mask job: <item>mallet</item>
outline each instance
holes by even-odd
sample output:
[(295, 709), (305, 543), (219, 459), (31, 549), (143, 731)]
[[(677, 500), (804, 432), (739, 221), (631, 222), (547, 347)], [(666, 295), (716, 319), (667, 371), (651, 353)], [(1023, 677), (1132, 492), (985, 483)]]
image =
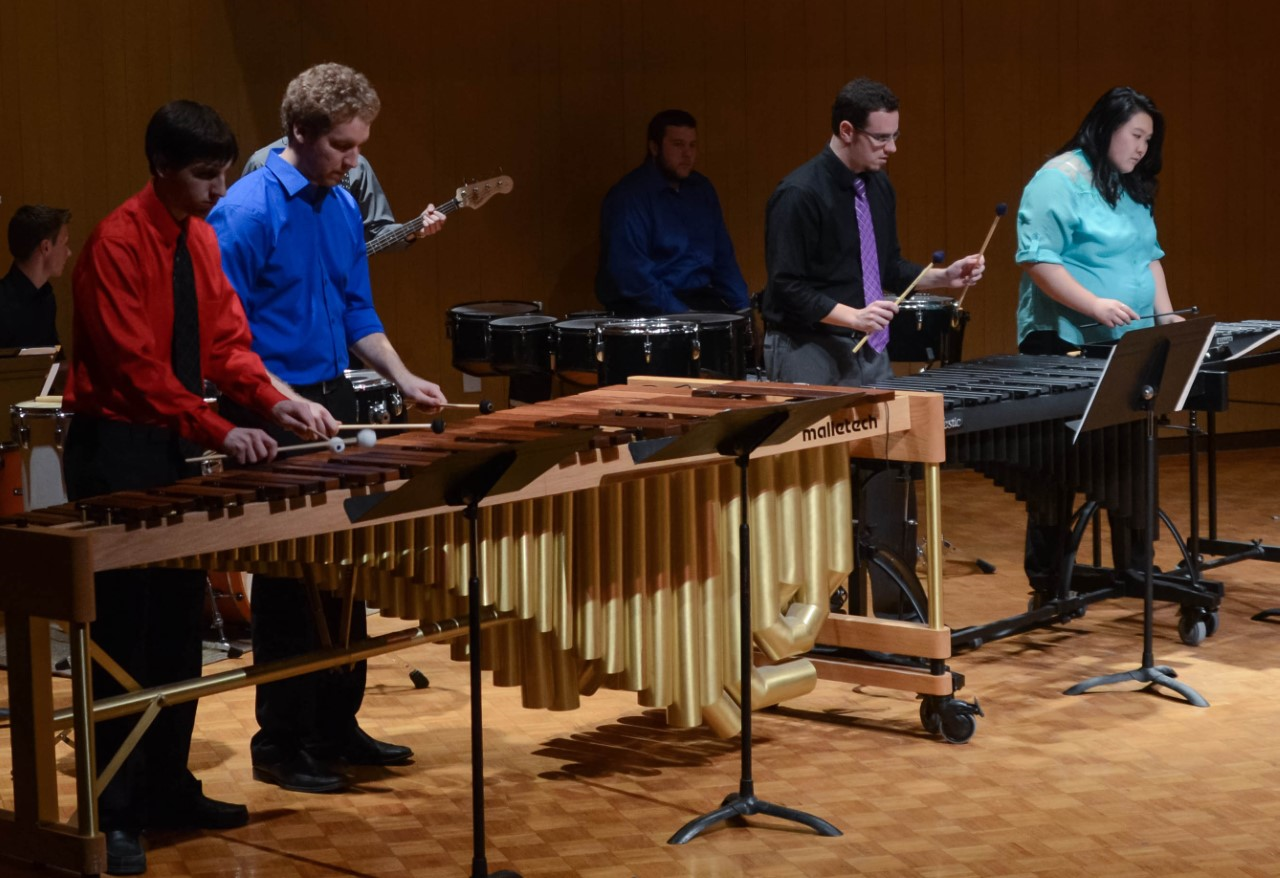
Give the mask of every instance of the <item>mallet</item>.
[[(933, 252), (931, 263), (924, 268), (904, 291), (895, 299), (894, 304), (899, 305), (908, 297), (927, 272), (942, 262), (945, 256), (944, 251), (940, 250)], [(856, 355), (866, 343), (872, 333), (866, 333), (855, 345), (852, 352)]]

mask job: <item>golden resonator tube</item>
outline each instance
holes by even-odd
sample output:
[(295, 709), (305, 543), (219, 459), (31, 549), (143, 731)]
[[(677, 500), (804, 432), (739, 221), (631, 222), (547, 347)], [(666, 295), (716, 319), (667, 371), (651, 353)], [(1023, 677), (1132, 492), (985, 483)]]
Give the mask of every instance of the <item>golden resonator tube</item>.
[[(515, 613), (519, 621), (485, 633), (483, 662), (497, 685), (521, 687), (525, 707), (568, 711), (600, 686), (636, 692), (641, 705), (666, 709), (669, 724), (685, 729), (706, 722), (719, 734), (729, 737), (740, 729), (738, 644), (739, 526), (739, 471), (727, 458), (725, 463), (676, 470), (571, 493), (484, 507), (479, 521), (482, 604)], [(835, 444), (752, 460), (749, 471), (753, 637), (757, 648), (771, 662), (753, 671), (753, 705), (763, 707), (810, 692), (817, 678), (813, 666), (804, 658), (828, 614), (830, 594), (849, 577), (853, 563), (848, 449)], [(357, 595), (387, 616), (428, 621), (466, 614), (468, 526), (460, 511), (184, 558), (181, 566), (307, 578), (324, 588), (338, 590), (353, 579)], [(466, 658), (468, 643), (462, 637), (451, 644), (454, 659)]]

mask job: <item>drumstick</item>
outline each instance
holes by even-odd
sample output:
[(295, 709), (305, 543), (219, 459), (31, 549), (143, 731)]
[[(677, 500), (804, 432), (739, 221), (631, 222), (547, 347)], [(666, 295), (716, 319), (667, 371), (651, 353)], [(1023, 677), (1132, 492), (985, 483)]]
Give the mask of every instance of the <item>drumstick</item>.
[[(280, 453), (287, 452), (291, 453), (304, 451), (329, 450), (335, 453), (343, 453), (348, 445), (342, 438), (336, 436), (323, 441), (282, 446), (278, 449)], [(376, 443), (376, 434), (365, 426), (357, 435), (356, 444), (360, 447), (373, 447)], [(222, 453), (211, 453), (200, 456), (185, 459), (186, 463), (201, 463), (207, 461), (228, 459), (229, 455)]]
[[(1001, 217), (1005, 215), (1007, 211), (1007, 207), (1006, 203), (1002, 202), (995, 205), (995, 216), (990, 226), (981, 248), (978, 253), (979, 257), (983, 255), (993, 235), (999, 221)], [(961, 307), (968, 292), (972, 287), (971, 285), (966, 287), (956, 303), (956, 309)]]
[[(1167, 312), (1155, 313), (1148, 315), (1142, 315), (1136, 318), (1138, 320), (1155, 319), (1167, 316), (1188, 315), (1194, 315), (1198, 314), (1198, 306), (1192, 306), (1188, 308)], [(1079, 325), (1079, 329), (1097, 327), (1103, 325), (1100, 321)]]
[[(933, 253), (931, 263), (924, 268), (904, 291), (895, 299), (894, 304), (899, 305), (911, 294), (916, 286), (922, 279), (927, 272), (943, 260), (945, 252), (940, 250)], [(866, 333), (857, 343), (851, 352), (856, 355), (867, 341), (871, 333)]]

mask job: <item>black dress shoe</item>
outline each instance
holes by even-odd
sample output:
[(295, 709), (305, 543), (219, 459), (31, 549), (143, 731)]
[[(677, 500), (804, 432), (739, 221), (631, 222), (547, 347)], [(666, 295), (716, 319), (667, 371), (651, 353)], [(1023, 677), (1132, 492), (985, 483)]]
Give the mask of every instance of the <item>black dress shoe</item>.
[(151, 826), (161, 829), (230, 829), (246, 825), (250, 817), (245, 805), (224, 802), (209, 798), (197, 787), (193, 795), (176, 802), (167, 803), (153, 808)]
[(299, 751), (288, 759), (273, 763), (255, 763), (253, 767), (253, 777), (257, 780), (277, 785), (287, 790), (305, 793), (321, 793), (339, 791), (347, 786), (347, 779), (342, 775), (326, 769), (305, 751)]
[(125, 830), (110, 830), (105, 833), (106, 837), (107, 865), (106, 872), (113, 875), (136, 875), (146, 872), (146, 855), (141, 843), (139, 833)]
[(409, 747), (376, 740), (357, 726), (344, 745), (334, 754), (335, 758), (352, 765), (381, 766), (404, 764), (413, 756), (413, 751)]

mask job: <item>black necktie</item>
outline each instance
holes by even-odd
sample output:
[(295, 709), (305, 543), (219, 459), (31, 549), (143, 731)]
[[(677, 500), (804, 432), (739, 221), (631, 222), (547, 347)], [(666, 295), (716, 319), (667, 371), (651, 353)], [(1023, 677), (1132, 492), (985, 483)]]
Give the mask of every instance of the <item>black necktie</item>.
[(174, 314), (171, 359), (174, 372), (181, 384), (192, 393), (203, 395), (203, 386), (200, 363), (200, 340), (198, 306), (194, 275), (190, 255), (186, 245), (186, 230), (179, 234), (174, 255), (173, 272)]

